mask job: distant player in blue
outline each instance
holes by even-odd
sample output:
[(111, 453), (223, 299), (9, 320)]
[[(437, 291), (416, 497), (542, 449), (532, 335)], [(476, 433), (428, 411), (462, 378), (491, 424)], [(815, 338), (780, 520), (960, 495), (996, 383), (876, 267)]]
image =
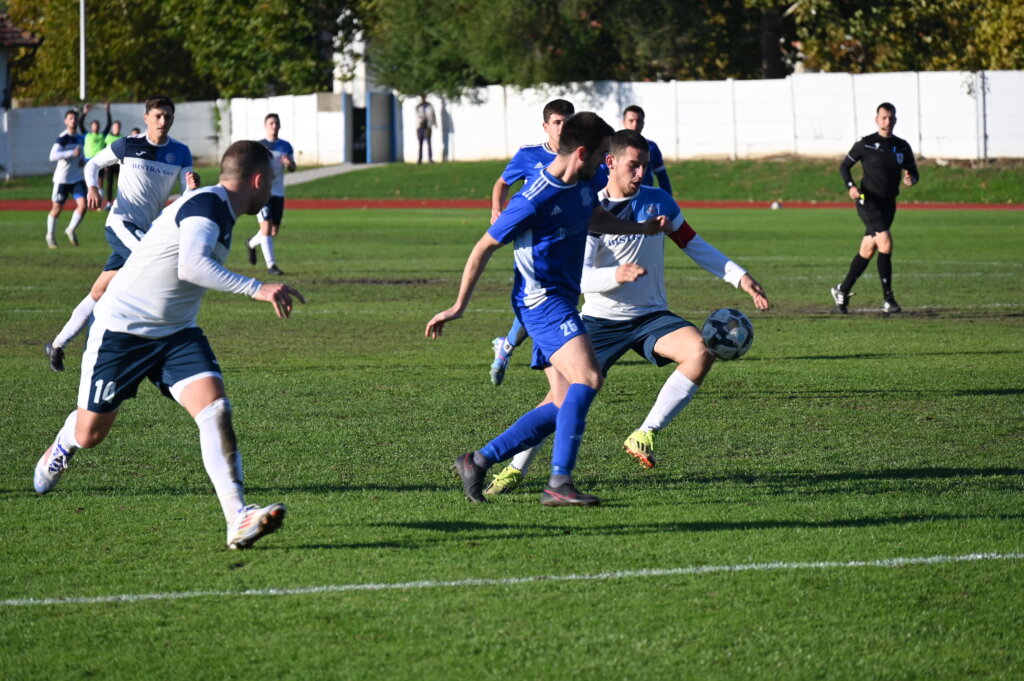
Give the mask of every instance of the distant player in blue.
[(86, 212), (86, 189), (82, 171), (84, 148), (84, 137), (77, 131), (79, 116), (78, 111), (68, 110), (64, 116), (65, 129), (57, 138), (50, 151), (49, 160), (57, 163), (53, 176), (52, 206), (48, 215), (47, 224), (46, 242), (49, 248), (57, 249), (55, 234), (57, 220), (68, 198), (73, 197), (77, 204), (69, 225), (65, 232), (72, 245), (77, 246), (78, 242), (75, 232)]
[(199, 187), (200, 177), (193, 172), (191, 152), (187, 146), (169, 137), (169, 132), (173, 124), (175, 109), (173, 102), (163, 95), (146, 100), (144, 119), (147, 134), (121, 138), (105, 148), (89, 161), (84, 170), (85, 183), (88, 187), (88, 207), (95, 210), (100, 209), (102, 198), (100, 192), (100, 169), (116, 164), (120, 166), (119, 191), (106, 220), (106, 237), (113, 250), (90, 292), (76, 307), (67, 323), (51, 343), (46, 344), (45, 351), (53, 371), (63, 371), (64, 346), (80, 332), (88, 322), (96, 304), (117, 272), (164, 207), (175, 185), (180, 183), (181, 191)]
[[(524, 145), (518, 150), (494, 185), (492, 192), (492, 205), (491, 224), (495, 222), (502, 213), (511, 186), (520, 181), (526, 186), (531, 178), (556, 158), (562, 126), (567, 118), (575, 112), (573, 104), (563, 99), (556, 99), (547, 103), (543, 110), (543, 126), (548, 138), (543, 144)], [(491, 382), (496, 386), (502, 383), (513, 351), (529, 337), (519, 320), (515, 318), (506, 336), (494, 338), (491, 343), (494, 356), (490, 369)]]
[[(671, 185), (660, 149), (652, 140), (645, 138), (650, 148), (650, 160), (641, 184), (649, 186), (655, 186), (655, 177), (659, 187), (671, 195), (673, 193)], [(622, 124), (624, 129), (631, 130), (641, 134), (645, 124), (645, 112), (638, 104), (625, 107)]]
[(262, 282), (225, 269), (237, 216), (257, 213), (268, 200), (273, 173), (269, 151), (254, 141), (239, 141), (231, 145), (222, 157), (219, 184), (185, 194), (160, 214), (145, 237), (139, 242), (97, 306), (83, 357), (77, 404), (35, 467), (34, 490), (47, 495), (58, 483), (78, 450), (95, 447), (107, 437), (124, 402), (134, 397), (141, 382), (152, 382), (162, 393), (178, 402), (196, 422), (203, 464), (219, 500), (226, 524), (228, 548), (242, 549), (279, 528), (287, 511), (282, 503), (262, 507), (245, 504), (241, 456), (220, 366), (196, 319), (208, 288), (271, 303), (280, 319), (290, 316), (294, 297), (303, 302), (301, 294), (290, 286)]
[(510, 201), (508, 208), (475, 245), (467, 261), (455, 305), (433, 316), (424, 330), (428, 339), (441, 336), (445, 323), (462, 317), (478, 280), (493, 253), (507, 243), (513, 243), (516, 272), (512, 295), (513, 310), (534, 340), (533, 367), (544, 370), (550, 386), (546, 398), (503, 433), (478, 450), (456, 457), (453, 466), (461, 479), (466, 497), (473, 502), (486, 501), (481, 492), (487, 468), (555, 433), (551, 476), (540, 497), (543, 505), (596, 505), (600, 499), (576, 490), (572, 476), (590, 406), (603, 381), (588, 335), (577, 311), (584, 253), (588, 232), (625, 234), (658, 233), (668, 226), (663, 215), (642, 223), (622, 221), (598, 206), (597, 191), (590, 181), (607, 152), (612, 130), (596, 113), (582, 112), (564, 122), (556, 159)]
[(259, 231), (247, 242), (249, 263), (253, 265), (257, 262), (256, 248), (260, 247), (270, 275), (284, 274), (276, 265), (273, 242), (279, 231), (283, 217), (285, 190), (284, 176), (286, 171), (290, 172), (296, 169), (292, 145), (286, 141), (279, 138), (280, 119), (277, 113), (269, 113), (265, 118), (264, 123), (266, 138), (259, 141), (272, 153), (275, 174), (270, 198), (267, 204), (259, 213)]

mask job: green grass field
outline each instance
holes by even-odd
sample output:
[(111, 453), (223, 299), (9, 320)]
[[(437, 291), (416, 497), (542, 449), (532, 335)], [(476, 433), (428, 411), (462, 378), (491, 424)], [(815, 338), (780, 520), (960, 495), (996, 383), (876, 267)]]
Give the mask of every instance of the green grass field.
[[(748, 297), (706, 274), (673, 248), (668, 253), (668, 286), (674, 310), (697, 323), (715, 307), (738, 306), (752, 316), (757, 338), (747, 358), (716, 365), (695, 401), (659, 439), (659, 467), (645, 472), (621, 451), (621, 441), (641, 422), (668, 373), (630, 355), (613, 369), (591, 412), (577, 476), (581, 488), (603, 497), (600, 508), (545, 508), (537, 504), (548, 457), (543, 454), (522, 491), (480, 508), (466, 502), (449, 466), (454, 455), (484, 444), (542, 396), (546, 384), (521, 349), (502, 387), (489, 384), (490, 339), (508, 329), (511, 252), (504, 248), (490, 265), (466, 316), (434, 342), (422, 338), (426, 320), (453, 301), (464, 258), (486, 224), (486, 211), (290, 211), (277, 249), (280, 264), (309, 301), (289, 321), (276, 320), (267, 304), (209, 293), (200, 320), (224, 368), (245, 463), (249, 502), (289, 504), (285, 528), (246, 552), (226, 551), (221, 513), (202, 467), (195, 426), (182, 409), (146, 386), (126, 406), (107, 442), (78, 454), (57, 490), (41, 498), (30, 489), (33, 465), (75, 404), (82, 340), (72, 343), (65, 374), (50, 373), (41, 349), (87, 290), (106, 256), (99, 217), (92, 213), (81, 228), (82, 248), (45, 249), (41, 214), (0, 212), (2, 387), (0, 493), (6, 516), (0, 526), (0, 679), (27, 679), (1020, 679), (1024, 674), (1024, 483), (1024, 216), (1019, 212), (903, 211), (896, 220), (895, 284), (904, 314), (884, 317), (874, 265), (858, 285), (850, 316), (833, 315), (828, 289), (842, 277), (863, 229), (852, 210), (692, 210), (686, 216), (704, 237), (749, 269), (768, 290), (774, 310), (755, 315)], [(251, 274), (241, 243), (256, 221), (243, 219), (228, 266)], [(945, 560), (973, 554), (999, 554), (981, 560)]]

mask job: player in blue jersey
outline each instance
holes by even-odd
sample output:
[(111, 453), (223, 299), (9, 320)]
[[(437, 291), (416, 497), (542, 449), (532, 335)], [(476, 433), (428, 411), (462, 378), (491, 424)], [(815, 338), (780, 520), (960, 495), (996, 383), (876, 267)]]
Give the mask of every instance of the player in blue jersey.
[(76, 207), (65, 233), (72, 245), (77, 246), (76, 230), (86, 211), (86, 190), (82, 169), (84, 149), (84, 138), (78, 131), (79, 113), (70, 109), (64, 116), (65, 129), (57, 138), (50, 151), (49, 160), (57, 163), (53, 176), (52, 206), (47, 219), (46, 243), (50, 249), (57, 249), (55, 234), (57, 220), (63, 209), (63, 205), (70, 196), (75, 199)]
[[(544, 143), (522, 146), (509, 162), (501, 175), (496, 181), (492, 190), (492, 205), (491, 224), (495, 222), (503, 210), (511, 186), (522, 180), (528, 184), (530, 178), (552, 162), (556, 158), (562, 125), (575, 111), (573, 104), (563, 99), (556, 99), (547, 103), (543, 110), (543, 128), (548, 138)], [(527, 333), (518, 318), (514, 318), (511, 328), (505, 336), (494, 338), (491, 343), (494, 356), (490, 369), (491, 382), (496, 386), (502, 384), (513, 350), (527, 340)]]
[(555, 160), (510, 201), (509, 206), (475, 245), (466, 263), (455, 305), (433, 316), (424, 332), (429, 339), (440, 336), (446, 323), (462, 316), (482, 271), (493, 253), (507, 243), (514, 242), (515, 281), (512, 293), (513, 309), (534, 340), (533, 367), (545, 370), (550, 390), (543, 401), (496, 438), (478, 450), (457, 457), (453, 465), (461, 479), (466, 497), (473, 502), (486, 501), (481, 492), (487, 468), (555, 433), (552, 474), (540, 498), (543, 505), (595, 505), (599, 498), (576, 490), (572, 477), (589, 407), (601, 386), (602, 377), (589, 339), (577, 311), (587, 232), (626, 234), (659, 232), (668, 224), (662, 216), (641, 223), (621, 221), (597, 205), (596, 191), (590, 181), (605, 155), (613, 131), (597, 114), (586, 112), (573, 115), (564, 123)]
[(199, 186), (200, 178), (192, 169), (192, 159), (189, 147), (167, 136), (174, 122), (175, 106), (169, 98), (158, 95), (146, 101), (144, 119), (147, 128), (146, 135), (120, 138), (97, 154), (85, 167), (85, 182), (88, 186), (88, 207), (94, 210), (101, 207), (100, 169), (117, 163), (121, 168), (118, 194), (106, 219), (106, 237), (113, 250), (90, 292), (76, 307), (68, 321), (51, 343), (46, 344), (45, 351), (53, 371), (64, 371), (64, 346), (86, 326), (96, 304), (132, 250), (164, 207), (176, 183), (180, 183), (183, 192)]
[[(670, 181), (660, 149), (652, 140), (645, 138), (649, 146), (649, 161), (641, 184), (649, 186), (655, 186), (655, 178), (657, 178), (658, 186), (669, 194), (673, 193)], [(624, 109), (622, 125), (624, 129), (642, 133), (645, 123), (645, 112), (639, 105), (630, 105)]]
[(277, 267), (274, 253), (273, 240), (278, 234), (283, 217), (285, 189), (284, 174), (296, 170), (293, 148), (289, 142), (279, 139), (280, 119), (277, 113), (269, 113), (265, 118), (264, 123), (266, 138), (260, 141), (273, 155), (275, 175), (270, 198), (267, 204), (259, 214), (259, 230), (247, 243), (249, 264), (255, 265), (257, 261), (256, 247), (261, 249), (270, 275), (280, 275), (284, 273)]
[[(667, 426), (693, 398), (715, 358), (705, 349), (700, 331), (693, 324), (669, 311), (664, 278), (666, 235), (601, 235), (592, 233), (588, 236), (582, 276), (583, 305), (582, 316), (603, 376), (630, 349), (657, 366), (675, 363), (677, 368), (666, 381), (645, 421), (624, 443), (625, 450), (647, 468), (655, 466), (654, 439), (658, 431)], [(745, 270), (698, 236), (683, 216), (676, 201), (662, 189), (640, 184), (649, 161), (649, 144), (637, 131), (621, 130), (612, 137), (607, 162), (610, 177), (606, 188), (599, 193), (600, 204), (609, 212), (625, 220), (639, 222), (660, 214), (670, 222), (668, 237), (703, 269), (750, 294), (757, 309), (768, 310), (769, 302), (762, 287)], [(508, 493), (519, 485), (539, 447), (532, 447), (515, 455), (509, 465), (493, 477), (484, 494)]]
[(97, 305), (82, 364), (77, 410), (70, 414), (51, 445), (36, 464), (33, 486), (38, 494), (49, 493), (59, 481), (78, 450), (95, 447), (109, 434), (123, 401), (134, 397), (140, 384), (147, 379), (186, 409), (198, 427), (203, 463), (220, 502), (227, 526), (228, 548), (245, 548), (280, 526), (286, 512), (283, 503), (262, 507), (245, 505), (241, 459), (220, 366), (196, 320), (205, 292), (209, 289), (245, 295), (257, 301), (270, 302), (279, 318), (289, 317), (295, 297), (304, 302), (297, 290), (282, 284), (267, 284), (225, 269), (237, 215), (257, 213), (269, 199), (273, 174), (270, 153), (256, 141), (242, 141), (232, 144), (222, 158), (219, 185), (185, 194), (161, 213)]

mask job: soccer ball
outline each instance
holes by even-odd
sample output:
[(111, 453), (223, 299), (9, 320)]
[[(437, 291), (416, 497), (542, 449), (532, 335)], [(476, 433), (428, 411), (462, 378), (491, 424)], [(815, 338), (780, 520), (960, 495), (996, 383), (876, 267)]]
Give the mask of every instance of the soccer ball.
[(781, 202), (779, 201), (773, 201), (769, 207), (773, 210), (779, 210), (782, 206)]
[(704, 343), (708, 350), (717, 358), (723, 360), (731, 360), (740, 358), (750, 349), (754, 336), (752, 324), (740, 310), (724, 308), (712, 313), (703, 324), (702, 333)]

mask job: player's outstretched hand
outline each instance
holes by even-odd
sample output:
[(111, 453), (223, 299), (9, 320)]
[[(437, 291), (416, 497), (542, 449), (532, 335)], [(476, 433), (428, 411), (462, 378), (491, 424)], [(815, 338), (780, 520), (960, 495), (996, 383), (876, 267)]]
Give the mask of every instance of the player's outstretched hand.
[(615, 273), (615, 277), (618, 284), (636, 281), (640, 277), (645, 275), (647, 271), (644, 267), (634, 263), (626, 263), (617, 267)]
[(199, 174), (193, 171), (189, 171), (186, 175), (186, 184), (188, 189), (193, 190), (199, 188), (201, 185), (201, 179)]
[(288, 285), (275, 283), (263, 284), (253, 297), (258, 301), (269, 302), (274, 306), (275, 312), (280, 319), (288, 318), (292, 312), (293, 306), (293, 296), (303, 303), (306, 302), (301, 293)]
[(756, 308), (760, 311), (767, 311), (770, 307), (769, 301), (763, 287), (754, 279), (747, 273), (741, 278), (740, 287), (752, 297)]
[(425, 331), (425, 337), (433, 339), (441, 336), (443, 332), (443, 327), (448, 321), (452, 321), (462, 316), (462, 311), (457, 308), (453, 307), (438, 313), (428, 322)]
[(101, 206), (101, 199), (98, 187), (91, 186), (88, 190), (87, 197), (87, 207), (91, 210), (99, 210)]
[(670, 230), (671, 224), (666, 216), (662, 215), (660, 215), (647, 219), (643, 224), (644, 231), (642, 233), (646, 235), (655, 235), (661, 233), (668, 233)]

